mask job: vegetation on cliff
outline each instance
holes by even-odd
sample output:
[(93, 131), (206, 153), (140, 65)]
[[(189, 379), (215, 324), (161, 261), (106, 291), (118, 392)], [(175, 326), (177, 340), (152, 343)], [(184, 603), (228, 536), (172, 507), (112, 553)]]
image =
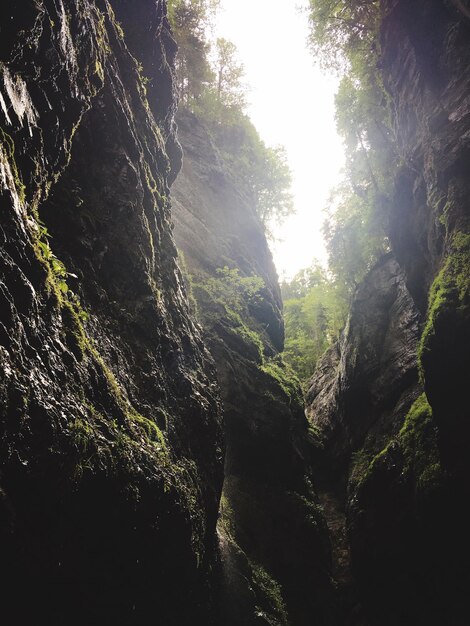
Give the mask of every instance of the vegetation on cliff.
[(177, 59), (177, 70), (180, 101), (181, 105), (196, 114), (209, 130), (215, 143), (235, 176), (245, 183), (244, 193), (250, 193), (256, 210), (269, 236), (273, 222), (281, 222), (294, 210), (291, 192), (291, 175), (283, 146), (268, 147), (263, 141), (245, 111), (247, 94), (247, 88), (243, 81), (244, 70), (237, 58), (236, 48), (232, 42), (218, 37), (214, 42), (209, 35), (213, 18), (220, 0), (169, 0), (169, 16), (179, 48)]
[[(342, 77), (335, 102), (337, 128), (344, 142), (346, 161), (343, 180), (332, 192), (327, 206), (323, 230), (328, 252), (328, 270), (324, 271), (320, 281), (314, 279), (310, 287), (304, 283), (301, 294), (297, 286), (305, 277), (318, 275), (316, 264), (296, 275), (290, 287), (287, 283), (283, 287), (286, 299), (286, 346), (287, 358), (305, 380), (313, 373), (318, 358), (338, 335), (344, 324), (351, 299), (360, 281), (383, 254), (389, 250), (387, 214), (393, 177), (397, 164), (392, 138), (388, 101), (378, 68), (379, 46), (378, 36), (379, 14), (378, 2), (358, 0), (351, 2), (327, 0), (311, 0), (309, 13), (310, 27), (310, 47), (317, 62), (326, 70), (336, 72)], [(291, 292), (295, 292), (295, 301), (291, 301)]]
[(311, 267), (301, 271), (290, 281), (286, 281), (281, 284), (284, 307), (285, 330), (286, 334), (284, 355), (287, 361), (295, 371), (300, 380), (306, 384), (313, 373), (317, 362), (326, 350), (337, 338), (345, 323), (347, 312), (347, 302), (341, 296), (337, 283), (331, 280), (326, 270), (320, 264), (316, 264)]

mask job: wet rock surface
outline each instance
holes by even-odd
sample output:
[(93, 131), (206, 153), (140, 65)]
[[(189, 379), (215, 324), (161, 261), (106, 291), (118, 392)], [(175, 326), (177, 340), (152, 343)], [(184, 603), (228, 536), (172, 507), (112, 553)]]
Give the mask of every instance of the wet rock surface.
[[(390, 239), (393, 253), (384, 258), (366, 277), (354, 297), (348, 323), (341, 340), (323, 358), (312, 381), (308, 397), (308, 411), (325, 445), (318, 473), (329, 499), (338, 496), (344, 505), (351, 556), (353, 601), (360, 606), (359, 623), (393, 626), (446, 623), (461, 626), (467, 623), (466, 594), (470, 548), (467, 536), (468, 464), (468, 404), (465, 381), (469, 379), (468, 340), (470, 295), (468, 181), (470, 158), (468, 136), (470, 120), (468, 104), (470, 23), (456, 3), (393, 0), (382, 2), (381, 42), (382, 46), (381, 71), (393, 105), (396, 148), (404, 163), (396, 179), (390, 219)], [(330, 511), (330, 529), (337, 516)]]
[[(175, 154), (173, 167), (179, 167), (173, 121), (173, 46), (162, 2), (114, 3), (81, 1), (73, 2), (35, 2), (1, 5), (0, 88), (1, 279), (0, 292), (0, 447), (2, 621), (22, 624), (37, 622), (143, 624), (158, 618), (165, 624), (182, 624), (210, 618), (205, 574), (214, 558), (214, 536), (222, 478), (222, 443), (219, 399), (213, 363), (190, 316), (172, 241), (167, 183), (171, 172), (168, 151)], [(124, 33), (137, 28), (144, 13), (149, 34), (137, 49)], [(153, 89), (145, 92), (142, 72), (131, 50), (151, 77)], [(163, 104), (155, 94), (165, 94), (171, 106)]]
[[(204, 125), (192, 115), (184, 112), (179, 118), (179, 135), (184, 151), (182, 172), (172, 187), (176, 242), (184, 257), (207, 344), (215, 360), (223, 400), (226, 446), (224, 487), (219, 528), (223, 588), (221, 624), (310, 624), (313, 614), (320, 623), (337, 624), (338, 611), (329, 571), (330, 549), (327, 530), (312, 482), (311, 462), (314, 452), (304, 414), (300, 389), (278, 355), (283, 343), (283, 329), (278, 281), (264, 233), (242, 181), (235, 178)], [(222, 272), (216, 290), (212, 278), (225, 267), (238, 271), (243, 280), (255, 276), (263, 280), (254, 296), (247, 294), (242, 304), (231, 301), (226, 285), (230, 275)]]
[(331, 348), (322, 359), (312, 380), (306, 399), (309, 418), (320, 430), (326, 453), (334, 459), (339, 472), (349, 463), (351, 452), (362, 446), (367, 435), (372, 431), (376, 440), (382, 432), (384, 440), (398, 427), (392, 423), (396, 420), (400, 425), (405, 413), (419, 394), (417, 352), (420, 316), (406, 286), (405, 277), (394, 257), (390, 254), (383, 258), (361, 284), (353, 301), (346, 327), (338, 343)]
[[(320, 362), (308, 394), (309, 429), (298, 386), (279, 356), (284, 341), (279, 285), (266, 240), (243, 182), (231, 173), (203, 124), (183, 111), (178, 121), (185, 156), (181, 175), (172, 188), (173, 216), (169, 188), (181, 167), (182, 153), (175, 127), (174, 53), (164, 1), (29, 0), (0, 4), (0, 579), (0, 621), (15, 624), (212, 625), (464, 626), (468, 625), (469, 545), (469, 321), (470, 21), (457, 2), (418, 0), (381, 0), (381, 71), (392, 105), (396, 147), (402, 163), (393, 194), (389, 236), (392, 252), (379, 261), (356, 291), (345, 333)], [(186, 263), (186, 280), (177, 266)]]

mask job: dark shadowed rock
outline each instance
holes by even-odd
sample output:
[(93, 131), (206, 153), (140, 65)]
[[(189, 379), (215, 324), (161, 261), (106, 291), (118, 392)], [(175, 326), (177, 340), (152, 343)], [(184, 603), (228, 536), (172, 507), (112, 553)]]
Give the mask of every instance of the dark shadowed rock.
[(462, 626), (468, 622), (467, 595), (470, 548), (468, 539), (469, 455), (470, 436), (467, 382), (470, 378), (469, 344), (470, 320), (470, 239), (469, 235), (470, 107), (470, 22), (458, 2), (386, 0), (382, 2), (381, 39), (381, 69), (392, 104), (396, 149), (403, 163), (395, 182), (390, 219), (390, 239), (393, 252), (368, 274), (354, 297), (348, 324), (340, 341), (319, 364), (308, 395), (309, 414), (325, 443), (323, 463), (319, 470), (327, 488), (345, 504), (356, 599), (360, 601), (366, 622), (383, 626), (449, 625)]
[[(299, 385), (277, 354), (283, 346), (283, 327), (278, 280), (263, 230), (243, 181), (227, 165), (206, 128), (195, 116), (184, 112), (179, 118), (179, 134), (184, 152), (182, 172), (172, 187), (176, 243), (183, 253), (204, 334), (215, 361), (223, 400), (226, 444), (225, 475), (220, 525), (222, 623), (228, 626), (243, 624), (310, 624), (313, 614), (324, 624), (337, 624), (337, 610), (329, 575), (329, 544), (326, 529), (311, 482), (311, 445)], [(225, 266), (238, 270), (241, 277), (261, 277), (259, 292), (240, 303), (233, 302), (226, 282), (230, 277), (216, 272)], [(219, 292), (213, 279), (219, 275)]]
[(352, 303), (346, 327), (340, 339), (322, 358), (311, 381), (306, 399), (308, 416), (314, 425), (319, 429), (326, 453), (334, 462), (336, 468), (343, 471), (350, 461), (351, 453), (364, 445), (367, 434), (374, 432), (374, 438), (380, 437), (384, 440), (401, 425), (404, 416), (419, 392), (417, 361), (417, 350), (419, 335), (419, 314), (407, 289), (404, 276), (392, 254), (383, 258), (367, 276), (358, 289)]
[[(213, 363), (189, 314), (171, 233), (168, 179), (171, 167), (167, 151), (175, 152), (173, 66), (175, 47), (168, 29), (163, 2), (118, 3), (57, 1), (10, 3), (1, 6), (0, 67), (0, 268), (0, 535), (2, 594), (0, 618), (4, 623), (95, 624), (147, 624), (157, 619), (168, 625), (210, 621), (210, 603), (205, 589), (207, 570), (215, 558), (213, 548), (222, 477), (223, 458), (218, 391)], [(138, 64), (130, 49), (145, 67), (154, 89), (146, 96)], [(143, 29), (145, 34), (134, 47), (136, 29)], [(117, 10), (123, 26), (118, 25), (112, 6)]]

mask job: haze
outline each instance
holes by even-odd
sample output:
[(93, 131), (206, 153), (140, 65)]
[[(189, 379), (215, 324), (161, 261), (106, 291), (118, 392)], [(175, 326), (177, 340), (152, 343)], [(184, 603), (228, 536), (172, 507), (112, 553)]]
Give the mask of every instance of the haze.
[(246, 78), (250, 88), (248, 113), (267, 145), (283, 144), (286, 148), (294, 179), (293, 186), (296, 214), (287, 220), (283, 227), (274, 233), (278, 241), (271, 245), (275, 262), (280, 276), (290, 278), (301, 268), (309, 266), (315, 257), (326, 264), (326, 253), (321, 231), (324, 207), (330, 190), (338, 181), (344, 158), (342, 144), (336, 132), (334, 117), (334, 97), (337, 87), (337, 78), (326, 76), (315, 65), (306, 44), (308, 32), (307, 16), (300, 11), (308, 2), (279, 0), (223, 0), (216, 27), (217, 35), (235, 42), (246, 71)]

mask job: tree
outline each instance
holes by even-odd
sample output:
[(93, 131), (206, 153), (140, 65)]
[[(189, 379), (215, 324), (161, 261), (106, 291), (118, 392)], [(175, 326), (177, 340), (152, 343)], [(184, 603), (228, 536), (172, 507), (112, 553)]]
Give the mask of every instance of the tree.
[(351, 61), (351, 55), (358, 52), (365, 56), (376, 46), (376, 36), (379, 20), (379, 0), (310, 0), (309, 20), (310, 24), (310, 32), (309, 43), (313, 54), (323, 68), (344, 73)]
[(233, 110), (242, 111), (246, 105), (246, 88), (243, 83), (244, 71), (243, 65), (236, 60), (236, 46), (231, 42), (222, 38), (218, 38), (216, 42), (216, 60), (215, 64), (217, 100), (222, 121), (223, 112)]
[(329, 256), (329, 268), (344, 297), (350, 299), (359, 281), (382, 254), (388, 250), (388, 199), (398, 160), (392, 139), (388, 101), (377, 67), (379, 52), (378, 36), (379, 2), (375, 0), (310, 0), (310, 45), (321, 65), (340, 72), (342, 77), (335, 102), (337, 128), (344, 141), (346, 160), (343, 182), (331, 193), (324, 230)]
[(293, 368), (299, 378), (305, 382), (309, 380), (319, 359), (337, 337), (345, 324), (347, 305), (340, 293), (335, 282), (330, 278), (325, 269), (316, 261), (311, 267), (300, 271), (291, 281), (282, 283), (281, 288), (284, 301), (285, 339), (285, 359)]
[(246, 86), (243, 82), (244, 67), (237, 59), (236, 47), (232, 42), (221, 38), (216, 40), (214, 52), (211, 56), (211, 46), (207, 39), (207, 33), (220, 0), (168, 0), (168, 14), (179, 49), (177, 60), (177, 74), (181, 103), (206, 123), (233, 174), (242, 180), (252, 197), (254, 206), (263, 223), (268, 234), (273, 222), (280, 222), (293, 212), (293, 202), (290, 190), (291, 176), (284, 148), (279, 146), (272, 148), (266, 146), (244, 111), (246, 103)]
[(221, 151), (231, 171), (242, 181), (247, 192), (251, 194), (255, 209), (264, 225), (266, 233), (270, 236), (273, 223), (280, 224), (283, 220), (294, 212), (294, 205), (291, 190), (292, 175), (287, 160), (285, 149), (279, 146), (273, 148), (266, 146), (249, 118), (240, 112), (231, 111), (234, 115), (223, 123), (217, 122), (211, 126), (216, 144)]
[(261, 219), (267, 230), (270, 231), (270, 224), (274, 223), (279, 224), (283, 222), (286, 218), (294, 212), (294, 207), (292, 194), (290, 190), (292, 183), (292, 175), (287, 160), (285, 148), (281, 146), (273, 148), (266, 148), (264, 164), (264, 171), (260, 173), (258, 180), (253, 181), (254, 189), (257, 201), (257, 209)]
[(212, 83), (214, 79), (213, 72), (207, 56), (211, 47), (207, 40), (206, 33), (221, 0), (168, 0), (168, 16), (178, 47), (178, 52), (176, 64), (179, 92), (180, 97), (184, 104), (189, 105), (191, 101), (200, 99), (208, 85)]

